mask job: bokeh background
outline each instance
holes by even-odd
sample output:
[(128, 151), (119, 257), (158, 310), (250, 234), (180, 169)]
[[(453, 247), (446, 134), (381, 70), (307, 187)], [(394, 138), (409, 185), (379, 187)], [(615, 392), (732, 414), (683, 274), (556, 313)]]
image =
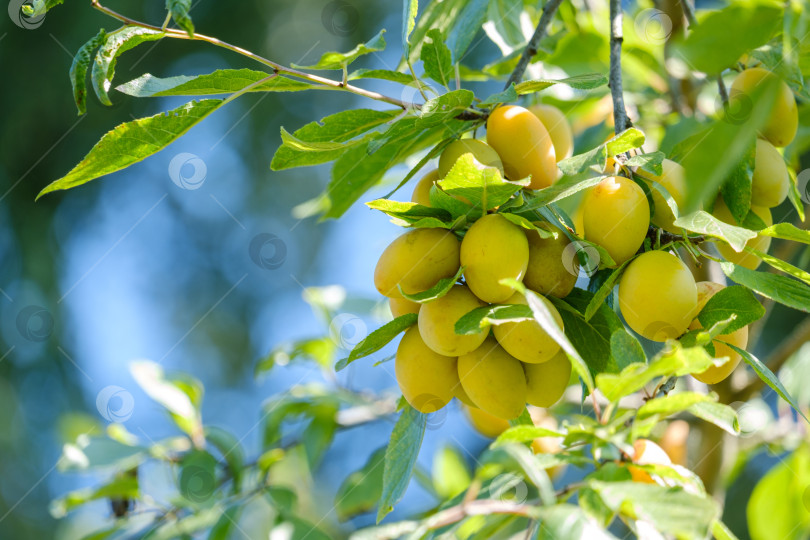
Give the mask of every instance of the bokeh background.
[[(112, 29), (117, 25), (83, 1), (70, 0), (33, 26), (20, 21), (14, 0), (0, 21), (0, 61), (4, 74), (0, 90), (0, 358), (0, 538), (74, 538), (110, 519), (110, 508), (103, 500), (59, 522), (48, 511), (50, 499), (98, 480), (91, 475), (63, 474), (55, 470), (63, 445), (85, 430), (102, 429), (112, 420), (122, 420), (129, 431), (147, 441), (177, 434), (172, 421), (136, 385), (127, 367), (132, 360), (151, 359), (169, 371), (189, 371), (205, 384), (204, 420), (241, 436), (248, 456), (259, 453), (261, 402), (299, 383), (328, 380), (316, 365), (292, 364), (257, 380), (253, 373), (256, 362), (281, 342), (327, 334), (327, 326), (301, 297), (305, 287), (340, 285), (351, 298), (336, 339), (349, 348), (383, 320), (385, 309), (373, 288), (372, 275), (378, 253), (400, 232), (382, 216), (357, 203), (340, 221), (319, 222), (306, 214), (306, 203), (322, 192), (329, 178), (327, 166), (272, 173), (268, 165), (280, 141), (280, 125), (292, 130), (338, 110), (359, 106), (379, 108), (380, 104), (339, 92), (248, 95), (221, 109), (165, 151), (126, 170), (75, 189), (34, 200), (41, 188), (68, 171), (108, 129), (122, 122), (179, 106), (184, 98), (137, 99), (113, 92), (114, 107), (103, 107), (90, 95), (87, 115), (77, 117), (67, 73), (76, 50), (101, 27)], [(252, 0), (238, 3), (199, 1), (192, 12), (197, 29), (286, 64), (315, 62), (324, 50), (347, 50), (387, 27), (389, 49), (362, 59), (353, 67), (397, 67), (400, 56), (401, 1)], [(244, 58), (206, 44), (167, 39), (124, 54), (116, 71), (117, 84), (149, 72), (157, 76), (206, 73), (219, 68), (253, 67)], [(342, 479), (365, 462), (371, 451), (386, 444), (392, 423), (383, 421), (339, 435), (311, 481), (313, 508), (326, 512)], [(439, 429), (429, 430), (419, 463), (429, 470), (434, 450), (447, 443), (461, 449), (470, 464), (488, 441), (474, 433), (454, 404)], [(372, 369), (365, 360), (340, 373), (337, 381), (354, 389), (396, 390), (391, 363)], [(777, 307), (752, 352), (764, 357), (801, 318)], [(729, 499), (742, 506), (756, 481), (780, 456), (765, 452), (743, 469)], [(564, 42), (569, 61), (581, 71), (607, 71), (606, 42), (575, 50), (576, 43)], [(109, 6), (138, 19), (160, 24), (165, 14), (163, 2), (111, 2)], [(479, 67), (500, 57), (500, 51), (481, 33), (464, 63)], [(429, 496), (416, 485), (392, 516), (394, 520), (430, 506)], [(603, 122), (584, 123), (577, 140), (578, 149), (607, 135), (611, 128)], [(402, 166), (363, 199), (367, 201), (385, 194), (405, 174)], [(630, 89), (643, 87), (643, 63), (630, 61)], [(744, 513), (730, 514), (726, 522), (744, 538)], [(142, 482), (159, 492), (169, 481), (157, 473)], [(499, 89), (497, 82), (468, 84), (484, 96)], [(368, 83), (366, 87), (390, 92), (391, 85)], [(795, 260), (807, 268), (807, 256), (797, 252)], [(355, 520), (353, 527), (374, 522), (369, 517)], [(185, 181), (171, 172), (173, 159)], [(785, 202), (783, 220), (793, 219)]]

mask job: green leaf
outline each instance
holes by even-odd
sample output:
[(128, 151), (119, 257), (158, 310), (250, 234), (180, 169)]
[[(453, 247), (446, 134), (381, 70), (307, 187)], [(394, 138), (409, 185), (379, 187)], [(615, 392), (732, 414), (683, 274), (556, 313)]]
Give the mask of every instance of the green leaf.
[(130, 372), (137, 383), (148, 396), (169, 411), (179, 428), (189, 435), (195, 437), (201, 432), (200, 403), (202, 388), (201, 383), (194, 379), (173, 379), (167, 378), (161, 366), (155, 362), (147, 361), (137, 361), (130, 364)]
[(629, 128), (609, 139), (605, 144), (608, 158), (637, 148), (641, 148), (646, 139), (643, 132), (636, 128)]
[(331, 369), (336, 347), (336, 342), (329, 337), (321, 337), (317, 338), (300, 340), (289, 344), (284, 344), (275, 348), (265, 357), (258, 362), (254, 371), (254, 376), (258, 376), (278, 365), (286, 365), (293, 361), (301, 359), (314, 360), (322, 367)]
[(359, 57), (368, 54), (381, 51), (385, 49), (386, 43), (384, 37), (385, 30), (383, 29), (374, 37), (365, 43), (357, 45), (354, 49), (346, 53), (334, 52), (328, 52), (324, 53), (316, 64), (310, 65), (304, 65), (292, 64), (294, 68), (321, 70), (338, 70), (343, 69)]
[(541, 507), (537, 509), (537, 517), (542, 523), (539, 528), (536, 538), (538, 540), (617, 540), (617, 537), (613, 535), (592, 518), (587, 515), (582, 508), (569, 504), (558, 504), (550, 506)]
[(415, 26), (416, 22), (416, 18), (418, 11), (418, 0), (403, 0), (403, 19), (402, 40), (407, 54), (409, 42), (409, 37)]
[(641, 419), (656, 415), (664, 417), (684, 411), (696, 404), (707, 402), (713, 402), (717, 400), (717, 396), (713, 394), (709, 395), (693, 392), (679, 392), (653, 398), (647, 401), (638, 409), (637, 418)]
[(64, 444), (61, 458), (57, 463), (60, 472), (81, 471), (91, 469), (105, 469), (128, 470), (138, 466), (147, 459), (149, 448), (127, 444), (105, 437), (82, 437), (75, 443)]
[(564, 177), (550, 186), (536, 191), (532, 191), (530, 196), (527, 191), (527, 200), (526, 204), (518, 209), (519, 213), (537, 209), (552, 203), (569, 197), (583, 190), (594, 186), (600, 182), (606, 176), (599, 176), (591, 178), (581, 179), (570, 177)]
[(238, 493), (240, 489), (242, 477), (244, 461), (244, 452), (240, 440), (236, 438), (233, 434), (221, 428), (214, 426), (205, 426), (204, 430), (206, 441), (215, 447), (221, 454), (227, 465), (228, 472), (233, 480), (233, 493)]
[(386, 515), (392, 511), (394, 506), (404, 495), (420, 450), (426, 426), (427, 416), (406, 404), (394, 428), (386, 451), (382, 487), (382, 495), (380, 499), (376, 520), (378, 524)]
[(202, 450), (194, 450), (184, 455), (180, 463), (180, 472), (178, 483), (180, 494), (194, 505), (204, 505), (212, 499), (218, 483), (216, 473), (217, 461), (209, 452)]
[(426, 76), (448, 88), (454, 76), (450, 51), (444, 43), (444, 37), (440, 31), (435, 29), (428, 31), (427, 35), (428, 41), (423, 44), (420, 55), (424, 68)]
[(166, 0), (166, 8), (177, 26), (186, 31), (189, 37), (193, 39), (194, 33), (194, 25), (189, 14), (192, 7), (192, 0)]
[(379, 79), (398, 83), (408, 85), (414, 82), (413, 77), (409, 74), (396, 71), (381, 69), (358, 69), (348, 75), (348, 80), (369, 79)]
[(807, 509), (807, 487), (810, 482), (810, 451), (805, 442), (785, 459), (781, 459), (755, 486), (747, 505), (748, 528), (753, 540), (767, 540), (781, 538), (801, 538), (810, 528), (810, 514)]
[[(413, 226), (426, 226), (448, 228), (452, 227), (452, 218), (449, 212), (443, 209), (425, 206), (410, 202), (406, 202), (394, 201), (386, 199), (378, 199), (364, 204), (373, 209), (378, 210), (394, 218), (404, 221)], [(430, 225), (427, 224), (427, 220), (430, 220)]]
[(652, 380), (659, 377), (681, 376), (692, 373), (704, 371), (712, 365), (714, 359), (701, 347), (684, 348), (677, 344), (655, 356), (649, 364), (635, 363), (627, 365), (619, 374), (607, 373), (601, 373), (596, 376), (596, 384), (608, 400), (614, 402), (641, 389)]
[(448, 37), (448, 46), (452, 53), (453, 64), (459, 63), (464, 56), (467, 49), (475, 36), (480, 30), (486, 18), (488, 4), (488, 0), (468, 0), (465, 4), (459, 15), (457, 20), (450, 31)]
[(576, 89), (587, 90), (594, 89), (607, 84), (608, 80), (606, 76), (600, 73), (588, 73), (560, 79), (541, 79), (524, 81), (516, 85), (516, 90), (519, 95), (523, 95), (538, 92), (556, 84), (561, 84), (569, 86)]
[(444, 499), (448, 499), (456, 496), (461, 493), (470, 485), (471, 479), (469, 470), (463, 456), (451, 446), (443, 446), (434, 454), (432, 472), (432, 484), (437, 494)]
[(731, 170), (726, 179), (721, 186), (721, 192), (724, 202), (729, 209), (732, 215), (738, 223), (743, 223), (750, 210), (751, 205), (752, 187), (752, 177), (755, 165), (756, 149), (756, 144), (752, 142), (740, 160)]
[(441, 2), (428, 2), (418, 19), (409, 40), (410, 47), (406, 48), (406, 53), (397, 69), (402, 70), (407, 64), (406, 59), (413, 63), (419, 59), (422, 47), (427, 32), (432, 29), (438, 29), (445, 35), (455, 23), (465, 4), (466, 0), (445, 0)]
[(800, 229), (789, 223), (778, 223), (759, 231), (759, 235), (766, 236), (810, 244), (810, 231)]
[(107, 498), (130, 499), (137, 500), (140, 496), (139, 484), (137, 475), (119, 473), (109, 482), (97, 488), (87, 488), (73, 491), (52, 501), (49, 506), (50, 515), (58, 519), (62, 518), (75, 509), (91, 501)]
[(748, 240), (756, 237), (756, 233), (747, 229), (728, 224), (719, 220), (710, 214), (701, 210), (699, 210), (690, 214), (681, 216), (675, 220), (674, 225), (695, 233), (701, 234), (722, 240), (729, 244), (736, 252), (741, 252)]
[(772, 267), (777, 269), (801, 280), (810, 285), (810, 273), (802, 269), (796, 267), (787, 262), (777, 258), (767, 253), (756, 250), (746, 246), (745, 250), (747, 253), (751, 253), (755, 255)]
[(704, 538), (708, 536), (711, 525), (720, 515), (719, 505), (709, 497), (690, 493), (681, 488), (671, 488), (657, 485), (634, 482), (607, 482), (591, 481), (590, 486), (611, 510), (630, 519), (649, 522), (658, 532), (680, 538)]
[[(799, 193), (797, 177), (795, 171), (789, 167), (788, 170), (790, 179), (790, 183), (788, 193), (788, 198), (795, 209), (801, 221), (805, 222), (805, 213), (803, 196)], [(808, 188), (806, 184), (804, 187), (806, 192)]]
[(106, 33), (104, 29), (100, 29), (98, 34), (83, 44), (74, 57), (69, 72), (75, 101), (79, 115), (85, 114), (86, 110), (86, 101), (87, 97), (86, 78), (87, 72), (92, 56), (95, 51), (106, 39)]
[(340, 371), (356, 360), (367, 356), (381, 349), (397, 336), (417, 322), (417, 313), (409, 313), (394, 319), (372, 332), (356, 345), (350, 353), (349, 357), (339, 360), (335, 365), (335, 371)]
[(466, 201), (472, 206), (488, 210), (501, 205), (508, 201), (525, 183), (511, 182), (504, 180), (500, 170), (494, 167), (482, 166), (470, 152), (460, 156), (445, 177), (437, 182), (438, 187), (451, 196)]
[(495, 325), (510, 322), (518, 322), (534, 319), (531, 310), (527, 305), (517, 304), (511, 305), (494, 305), (477, 308), (469, 312), (460, 318), (455, 324), (455, 333), (461, 335), (478, 334), (485, 330), (491, 325)]
[(723, 522), (719, 520), (716, 520), (712, 523), (711, 530), (715, 540), (739, 540), (727, 527)]
[(223, 100), (210, 99), (198, 101), (193, 101), (167, 112), (121, 124), (103, 136), (79, 164), (74, 167), (68, 174), (45, 187), (38, 195), (37, 199), (50, 192), (72, 188), (81, 185), (99, 177), (121, 170), (158, 152), (173, 142), (223, 104)]
[(729, 433), (736, 436), (740, 433), (740, 428), (736, 411), (727, 405), (711, 401), (705, 401), (696, 403), (689, 408), (689, 412), (696, 416), (717, 426)]
[(420, 303), (424, 303), (432, 301), (442, 297), (448, 293), (460, 278), (465, 267), (461, 266), (453, 277), (440, 279), (435, 285), (428, 290), (412, 294), (405, 293), (399, 285), (398, 288), (403, 297), (413, 302)]
[(524, 229), (536, 232), (540, 238), (556, 238), (558, 234), (563, 234), (559, 232), (552, 232), (537, 225), (532, 221), (520, 215), (514, 214), (507, 212), (499, 212), (503, 218)]
[(730, 286), (722, 289), (712, 296), (698, 315), (698, 319), (704, 328), (708, 328), (717, 323), (726, 320), (733, 315), (737, 317), (725, 328), (724, 333), (731, 333), (760, 319), (765, 313), (765, 309), (756, 299), (750, 290), (741, 286)]
[[(116, 87), (119, 92), (135, 97), (194, 96), (229, 94), (237, 92), (268, 77), (271, 74), (261, 71), (246, 69), (221, 69), (211, 73), (192, 76), (181, 75), (167, 78), (160, 78), (147, 73), (135, 79)], [(308, 83), (278, 75), (253, 87), (247, 92), (289, 92), (319, 88)]]
[(601, 173), (606, 166), (608, 158), (642, 146), (645, 141), (645, 134), (636, 128), (629, 128), (589, 151), (560, 161), (557, 165), (565, 175), (574, 176), (592, 167), (596, 169)]
[(616, 283), (626, 267), (633, 259), (631, 258), (614, 270), (611, 273), (600, 286), (589, 303), (584, 313), (585, 321), (589, 321), (605, 301), (611, 294)]
[(31, 4), (23, 4), (20, 8), (23, 14), (27, 17), (32, 18), (41, 17), (45, 15), (47, 11), (54, 7), (63, 3), (63, 0), (32, 0)]
[(775, 391), (778, 395), (795, 409), (797, 413), (809, 423), (810, 422), (794, 399), (787, 391), (776, 375), (763, 363), (757, 358), (747, 351), (727, 342), (723, 342), (727, 345), (740, 354), (747, 364), (752, 368), (762, 381)]
[(610, 337), (610, 353), (617, 362), (621, 360), (621, 367), (635, 363), (646, 363), (646, 356), (642, 347), (639, 341), (625, 330), (620, 329), (613, 332)]
[(127, 26), (106, 35), (106, 39), (97, 52), (92, 68), (91, 79), (95, 91), (100, 101), (107, 106), (112, 105), (107, 92), (111, 86), (118, 57), (124, 52), (133, 48), (145, 42), (162, 39), (166, 34), (163, 32), (137, 26)]
[(505, 90), (491, 95), (479, 103), (479, 105), (493, 105), (501, 103), (507, 103), (517, 101), (518, 97), (514, 84), (510, 84), (510, 86)]
[[(354, 109), (327, 116), (317, 122), (311, 122), (300, 128), (292, 134), (296, 139), (310, 143), (345, 143), (359, 138), (357, 145), (378, 134), (375, 129), (394, 119), (401, 112), (397, 111), (379, 111), (368, 109)], [(346, 148), (338, 148), (333, 150), (313, 152), (299, 149), (285, 143), (275, 153), (270, 166), (272, 170), (281, 170), (297, 167), (315, 165), (332, 161), (339, 158), (346, 153)]]
[(663, 168), (662, 164), (666, 156), (663, 152), (657, 151), (654, 152), (635, 155), (631, 157), (625, 162), (625, 166), (630, 167), (637, 167), (655, 176), (661, 176), (663, 173)]
[(565, 434), (542, 427), (538, 427), (533, 425), (520, 425), (509, 428), (496, 438), (491, 445), (492, 448), (514, 443), (520, 443), (529, 442), (541, 437), (563, 437)]
[(334, 508), (340, 521), (345, 521), (353, 517), (373, 510), (381, 498), (384, 466), (385, 448), (383, 447), (372, 453), (365, 465), (361, 469), (350, 474), (339, 487), (335, 497)]
[(510, 53), (526, 42), (521, 26), (521, 16), (524, 10), (522, 0), (493, 0), (489, 2), (485, 30), (490, 39), (497, 45), (505, 55)]
[(792, 308), (806, 312), (810, 312), (810, 287), (800, 281), (783, 276), (765, 272), (757, 272), (728, 262), (719, 263), (725, 275), (733, 281), (750, 289), (765, 297)]
[(740, 2), (709, 13), (700, 19), (700, 23), (691, 28), (688, 37), (680, 43), (676, 43), (674, 57), (679, 57), (692, 69), (712, 75), (719, 74), (726, 68), (735, 64), (742, 55), (768, 42), (781, 27), (783, 11), (779, 6), (771, 3), (744, 3)]

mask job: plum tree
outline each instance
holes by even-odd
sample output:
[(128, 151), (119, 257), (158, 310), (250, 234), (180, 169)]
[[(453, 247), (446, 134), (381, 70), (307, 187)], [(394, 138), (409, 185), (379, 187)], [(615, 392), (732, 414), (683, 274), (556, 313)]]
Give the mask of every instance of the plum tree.
[(527, 382), (527, 403), (539, 407), (549, 407), (556, 403), (563, 395), (571, 377), (572, 367), (570, 362), (564, 351), (560, 350), (548, 361), (538, 364), (524, 363), (524, 370)]
[(451, 143), (444, 149), (439, 158), (438, 171), (439, 178), (444, 178), (451, 169), (459, 157), (467, 153), (471, 153), (476, 161), (487, 167), (495, 167), (499, 169), (503, 175), (504, 169), (503, 164), (499, 155), (491, 146), (481, 140), (473, 139), (459, 139)]
[(421, 306), (419, 303), (413, 302), (404, 298), (389, 298), (389, 307), (394, 318), (410, 313), (418, 313)]
[(395, 370), (397, 382), (403, 395), (411, 406), (423, 413), (431, 413), (444, 407), (454, 396), (454, 389), (459, 383), (457, 358), (440, 355), (427, 347), (420, 335), (417, 327), (411, 327), (404, 335), (397, 349), (395, 361)]
[(755, 67), (744, 70), (736, 77), (731, 86), (729, 94), (732, 99), (740, 99), (745, 96), (750, 102), (754, 89), (765, 81), (777, 81), (778, 88), (776, 97), (765, 125), (760, 130), (761, 135), (775, 146), (784, 147), (791, 143), (796, 135), (798, 127), (798, 108), (792, 92), (786, 83), (768, 70), (759, 67)]
[(535, 222), (536, 226), (545, 230), (556, 233), (556, 238), (543, 238), (534, 230), (528, 229), (524, 231), (528, 242), (529, 252), (528, 264), (523, 281), (528, 288), (544, 295), (549, 295), (561, 298), (566, 297), (573, 289), (577, 279), (579, 264), (575, 256), (570, 269), (564, 264), (565, 249), (570, 243), (568, 237), (559, 230), (544, 222)]
[(385, 296), (392, 298), (402, 298), (398, 285), (406, 294), (411, 294), (429, 289), (441, 279), (454, 276), (460, 266), (460, 242), (454, 234), (444, 229), (436, 228), (423, 228), (410, 231), (398, 237), (384, 250), (375, 268), (374, 281), (376, 289)]
[(654, 206), (654, 211), (651, 220), (653, 224), (667, 231), (678, 234), (681, 230), (673, 224), (676, 217), (660, 192), (652, 188), (652, 182), (658, 183), (666, 189), (680, 209), (684, 207), (686, 191), (685, 170), (680, 164), (665, 158), (662, 163), (663, 172), (659, 177), (639, 168), (636, 175), (640, 177), (651, 187), (651, 193)]
[(433, 169), (425, 174), (417, 183), (414, 188), (411, 198), (412, 202), (425, 206), (431, 207), (429, 194), (431, 188), (440, 177), (438, 169)]
[[(741, 252), (737, 252), (730, 246), (723, 242), (718, 242), (716, 245), (718, 251), (726, 260), (749, 269), (754, 270), (762, 263), (761, 258), (751, 253)], [(712, 215), (721, 221), (734, 225), (738, 225), (735, 219), (721, 197), (718, 197), (715, 202)], [(747, 241), (746, 246), (766, 254), (771, 244), (771, 237), (762, 235), (757, 235), (756, 237)], [(769, 208), (751, 205), (751, 211), (764, 222), (766, 226), (771, 226), (773, 222), (771, 213)]]
[(487, 121), (487, 142), (498, 154), (503, 162), (506, 177), (512, 180), (519, 180), (531, 176), (529, 189), (539, 189), (550, 186), (557, 178), (556, 156), (551, 137), (542, 122), (531, 112), (523, 107), (510, 105), (496, 108), (490, 115)]
[(586, 239), (603, 246), (617, 264), (621, 264), (635, 254), (642, 244), (647, 232), (650, 220), (650, 211), (646, 196), (641, 187), (628, 178), (614, 176), (605, 178), (587, 192), (583, 201), (583, 221)]
[[(639, 465), (671, 465), (672, 463), (669, 457), (663, 449), (651, 440), (641, 438), (634, 441), (633, 445), (634, 451), (632, 458), (632, 462)], [(642, 469), (631, 465), (627, 467), (631, 474), (633, 481), (645, 483), (655, 483), (655, 481), (649, 473)]]
[(790, 185), (790, 179), (787, 167), (781, 154), (771, 143), (762, 139), (757, 139), (756, 146), (755, 166), (752, 178), (751, 205), (770, 208), (777, 206), (783, 202), (787, 196)]
[(467, 284), (475, 295), (482, 300), (493, 303), (504, 301), (512, 295), (512, 288), (499, 284), (499, 280), (506, 278), (521, 280), (526, 272), (529, 260), (529, 246), (525, 235), (520, 228), (498, 214), (489, 214), (476, 221), (468, 230), (461, 244), (460, 261), (464, 269), (464, 274)]
[(557, 162), (572, 156), (574, 146), (572, 130), (563, 112), (555, 106), (546, 104), (535, 104), (528, 109), (539, 118), (548, 132), (552, 142), (555, 152), (555, 157)]
[[(741, 355), (725, 344), (730, 343), (743, 349), (747, 346), (748, 338), (748, 327), (746, 326), (731, 333), (717, 336), (712, 342), (715, 349), (715, 358), (729, 358), (726, 362), (718, 366), (712, 366), (703, 372), (692, 375), (696, 379), (707, 384), (716, 384), (730, 376), (741, 360)], [(696, 315), (700, 312), (712, 296), (726, 287), (722, 284), (705, 281), (697, 283), (698, 297), (698, 304), (696, 308)], [(696, 317), (689, 326), (689, 330), (701, 329), (702, 325)]]
[(693, 318), (697, 304), (697, 289), (695, 281), (687, 266), (676, 256), (671, 253), (662, 251), (650, 251), (639, 256), (628, 265), (620, 280), (618, 297), (622, 315), (629, 326), (643, 337), (656, 341), (663, 341), (676, 338), (686, 331)]
[[(560, 348), (559, 344), (543, 330), (539, 323), (533, 320), (505, 323), (493, 326), (493, 333), (499, 344), (510, 354), (523, 362), (534, 364), (542, 363), (551, 360)], [(563, 321), (556, 308), (544, 297), (540, 296), (540, 298), (551, 313), (559, 327), (563, 329)], [(527, 301), (524, 295), (515, 291), (504, 303), (509, 304), (521, 304), (526, 305)]]
[(448, 293), (439, 298), (423, 304), (419, 312), (418, 321), (419, 331), (427, 346), (436, 352), (448, 356), (458, 356), (473, 351), (481, 345), (486, 337), (485, 331), (477, 334), (460, 335), (455, 333), (455, 324), (457, 320), (470, 311), (485, 304), (474, 295), (468, 287), (456, 284), (452, 287)]
[(458, 361), (458, 375), (465, 392), (477, 407), (499, 418), (510, 419), (519, 416), (525, 407), (527, 390), (525, 375), (521, 363), (507, 352), (492, 338), (488, 337), (478, 348), (468, 353), (460, 355)]

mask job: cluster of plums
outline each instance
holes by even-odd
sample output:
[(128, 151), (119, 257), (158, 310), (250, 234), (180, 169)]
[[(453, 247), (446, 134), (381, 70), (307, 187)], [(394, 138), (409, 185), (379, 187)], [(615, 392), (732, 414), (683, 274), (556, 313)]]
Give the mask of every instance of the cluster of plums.
[[(406, 331), (396, 353), (396, 377), (403, 395), (415, 409), (427, 413), (438, 410), (455, 397), (468, 406), (505, 420), (518, 416), (527, 404), (545, 408), (557, 402), (570, 382), (571, 364), (556, 342), (533, 320), (497, 324), (478, 333), (457, 334), (455, 323), (471, 310), (492, 304), (527, 304), (525, 297), (500, 281), (508, 277), (538, 294), (561, 329), (564, 321), (548, 296), (563, 298), (573, 290), (579, 268), (564, 232), (544, 221), (533, 224), (551, 235), (520, 227), (495, 211), (477, 219), (465, 232), (436, 228), (414, 228), (394, 240), (382, 253), (373, 276), (377, 290), (389, 299), (393, 316), (416, 312), (418, 324)], [(653, 209), (639, 183), (623, 176), (608, 176), (586, 192), (573, 218), (577, 235), (604, 248), (617, 266), (631, 259), (619, 281), (618, 300), (623, 319), (637, 334), (654, 341), (674, 340), (700, 325), (695, 316), (723, 284), (696, 282), (690, 270), (673, 251), (648, 251), (638, 255), (651, 224), (674, 233), (683, 232), (674, 225), (675, 216), (658, 190), (651, 189)], [(570, 127), (560, 110), (545, 104), (528, 109), (517, 106), (499, 106), (488, 117), (486, 140), (460, 139), (448, 145), (441, 154), (437, 169), (426, 174), (414, 188), (412, 201), (430, 207), (430, 193), (461, 156), (470, 153), (481, 166), (498, 168), (507, 180), (530, 178), (529, 190), (548, 187), (560, 177), (556, 163), (572, 154), (573, 140)], [(753, 173), (752, 211), (768, 225), (772, 224), (769, 208), (783, 202), (790, 182), (785, 162), (775, 147), (787, 145), (796, 134), (797, 110), (791, 91), (784, 86), (757, 143), (756, 167)], [(715, 339), (715, 356), (730, 359), (694, 376), (709, 385), (725, 379), (740, 362), (740, 356), (721, 342), (727, 341), (743, 349), (747, 344), (747, 327)], [(661, 176), (638, 170), (638, 181), (662, 185), (679, 206), (683, 204), (686, 190), (683, 167), (665, 159)], [(732, 99), (744, 96), (772, 74), (758, 67), (741, 72), (731, 87)], [(443, 296), (419, 304), (403, 297), (431, 289), (441, 279), (454, 277), (462, 265), (464, 279)], [(755, 255), (735, 252), (723, 243), (717, 247), (727, 260), (753, 269), (761, 262)], [(734, 220), (720, 197), (712, 203), (715, 217), (733, 224)], [(767, 251), (770, 238), (757, 236), (748, 243), (759, 251)]]

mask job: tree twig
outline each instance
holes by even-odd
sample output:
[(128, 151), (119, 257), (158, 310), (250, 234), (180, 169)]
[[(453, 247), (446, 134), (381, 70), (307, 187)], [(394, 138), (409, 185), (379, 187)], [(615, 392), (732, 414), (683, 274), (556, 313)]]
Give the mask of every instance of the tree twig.
[(623, 95), (621, 64), (621, 52), (623, 39), (622, 26), (623, 17), (621, 5), (621, 0), (610, 0), (610, 10), (611, 30), (609, 84), (611, 91), (613, 105), (614, 127), (615, 133), (618, 134), (630, 127), (630, 124), (625, 107)]
[(433, 530), (450, 525), (470, 516), (480, 515), (503, 514), (531, 517), (533, 513), (534, 507), (526, 504), (520, 504), (508, 501), (489, 499), (479, 499), (465, 502), (438, 512), (427, 521), (427, 525), (429, 529)]
[(513, 83), (516, 84), (520, 82), (533, 56), (537, 54), (540, 41), (545, 37), (548, 27), (562, 0), (549, 0), (543, 8), (540, 20), (533, 34), (522, 53), (517, 65), (511, 74), (505, 85), (504, 89), (508, 89)]

